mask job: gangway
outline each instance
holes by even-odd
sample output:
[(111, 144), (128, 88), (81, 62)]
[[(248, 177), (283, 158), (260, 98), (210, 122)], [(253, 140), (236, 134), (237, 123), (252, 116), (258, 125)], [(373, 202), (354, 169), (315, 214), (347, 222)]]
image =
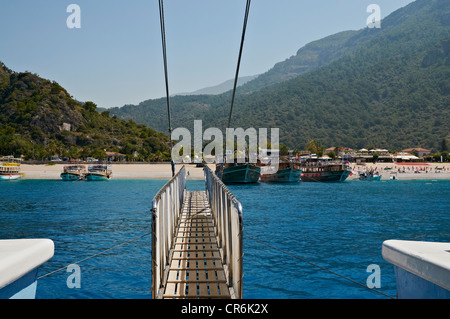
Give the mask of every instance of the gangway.
[(221, 180), (220, 181), (206, 164), (204, 168), (205, 180), (205, 191), (186, 191), (186, 173), (184, 165), (176, 175), (161, 188), (152, 201), (152, 298), (157, 299), (178, 299), (182, 298), (209, 299), (242, 299), (243, 259), (242, 235), (243, 231), (242, 216), (242, 207), (240, 203)]

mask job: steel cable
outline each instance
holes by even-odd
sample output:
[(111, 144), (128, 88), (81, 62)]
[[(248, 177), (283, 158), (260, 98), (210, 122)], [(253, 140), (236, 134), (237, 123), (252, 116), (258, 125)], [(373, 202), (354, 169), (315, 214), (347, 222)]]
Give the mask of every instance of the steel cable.
[(244, 21), (242, 34), (240, 47), (237, 66), (236, 71), (234, 83), (233, 90), (231, 105), (228, 123), (227, 128), (230, 128), (230, 126), (232, 114), (234, 104), (235, 96), (237, 85), (241, 60), (246, 31), (251, 1), (252, 0), (247, 0)]
[[(147, 236), (151, 235), (153, 233), (147, 233), (145, 234), (117, 245), (113, 247), (85, 258), (76, 262), (72, 263), (71, 265), (76, 264), (78, 264), (85, 261), (98, 256), (122, 246), (130, 243)], [(41, 276), (37, 278), (38, 280), (42, 278), (46, 277), (50, 275), (63, 270), (69, 267), (70, 265), (66, 265), (68, 266), (62, 267), (51, 272)]]

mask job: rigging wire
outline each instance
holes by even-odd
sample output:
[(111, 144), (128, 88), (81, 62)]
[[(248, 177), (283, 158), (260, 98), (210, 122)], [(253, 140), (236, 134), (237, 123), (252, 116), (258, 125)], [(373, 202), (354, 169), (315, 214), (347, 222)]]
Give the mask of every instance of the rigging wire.
[[(170, 157), (172, 154), (172, 150), (173, 146), (171, 137), (172, 133), (171, 119), (170, 104), (169, 85), (168, 74), (167, 57), (166, 44), (165, 27), (164, 14), (164, 7), (163, 0), (159, 0), (160, 25), (161, 29), (161, 37), (162, 43), (163, 59), (165, 79), (166, 98), (167, 106), (168, 118), (169, 132), (170, 148), (171, 152), (170, 153)], [(171, 157), (172, 178), (175, 174), (175, 165), (172, 158)]]
[(240, 47), (237, 66), (236, 71), (233, 89), (233, 93), (232, 98), (231, 105), (228, 122), (227, 128), (230, 128), (230, 126), (232, 114), (234, 103), (236, 90), (238, 79), (241, 60), (246, 31), (249, 12), (250, 8), (251, 0), (247, 0), (243, 28)]
[[(153, 233), (147, 233), (140, 236), (122, 243), (110, 248), (103, 251), (95, 254), (73, 263), (71, 265), (75, 264), (78, 264), (85, 261), (98, 256), (127, 244), (128, 244), (142, 238), (152, 234)], [(68, 265), (64, 267), (62, 267), (51, 272), (41, 276), (37, 278), (39, 280), (50, 275), (63, 270), (69, 267), (70, 265)]]

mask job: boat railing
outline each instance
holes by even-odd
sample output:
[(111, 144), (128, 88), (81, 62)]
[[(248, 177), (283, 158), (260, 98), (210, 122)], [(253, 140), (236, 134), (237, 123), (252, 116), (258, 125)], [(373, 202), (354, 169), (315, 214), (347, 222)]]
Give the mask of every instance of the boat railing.
[(307, 161), (299, 163), (301, 166), (306, 167), (319, 167), (334, 166), (338, 165), (347, 166), (349, 165), (344, 161), (334, 160), (331, 161), (329, 160), (325, 161), (313, 161), (309, 162)]
[(1, 157), (0, 158), (0, 162), (5, 163), (11, 164), (15, 164), (20, 165), (20, 164), (22, 161), (22, 159), (20, 158), (16, 158), (13, 156), (3, 156)]
[(186, 185), (186, 174), (184, 165), (180, 170), (171, 180), (167, 182), (155, 196), (152, 202), (152, 276), (152, 293), (154, 298), (164, 291), (164, 287), (167, 285), (168, 271), (169, 255), (176, 229), (176, 223), (177, 223), (181, 212)]
[(224, 184), (211, 170), (208, 166), (204, 167), (207, 197), (210, 203), (212, 215), (214, 219), (217, 241), (221, 252), (222, 262), (224, 266), (225, 273), (228, 286), (230, 287), (236, 298), (242, 299), (243, 275), (243, 248), (242, 235), (243, 231), (242, 212), (242, 208), (241, 204)]

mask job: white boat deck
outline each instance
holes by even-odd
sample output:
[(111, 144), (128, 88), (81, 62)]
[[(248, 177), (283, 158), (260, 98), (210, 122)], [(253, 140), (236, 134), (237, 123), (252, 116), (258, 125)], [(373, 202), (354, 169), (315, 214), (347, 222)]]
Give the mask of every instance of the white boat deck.
[(6, 286), (20, 278), (47, 261), (54, 256), (54, 244), (52, 240), (48, 239), (8, 239), (6, 240), (0, 240), (0, 289)]
[(382, 254), (385, 260), (402, 269), (447, 290), (450, 290), (450, 243), (427, 242), (395, 240), (388, 240), (383, 243)]

